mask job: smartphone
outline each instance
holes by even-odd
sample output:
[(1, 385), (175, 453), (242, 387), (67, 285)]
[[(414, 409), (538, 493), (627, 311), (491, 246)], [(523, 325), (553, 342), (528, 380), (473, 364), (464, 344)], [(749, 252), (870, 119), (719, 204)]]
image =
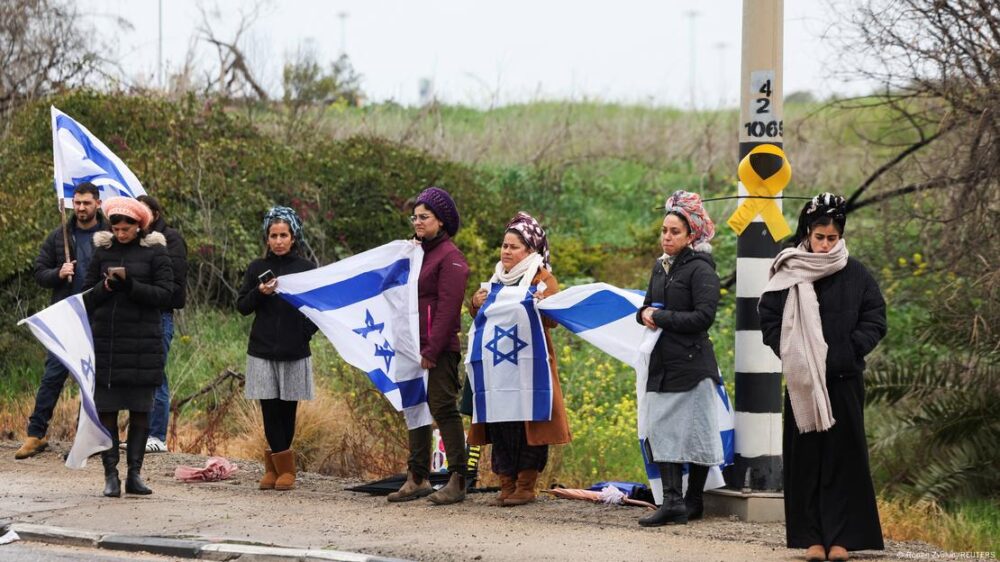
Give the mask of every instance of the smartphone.
[(126, 271), (125, 267), (109, 267), (106, 273), (109, 278), (114, 277), (123, 280), (126, 278)]
[(276, 277), (272, 270), (269, 269), (258, 276), (258, 280), (259, 280), (261, 284), (266, 284), (273, 280)]

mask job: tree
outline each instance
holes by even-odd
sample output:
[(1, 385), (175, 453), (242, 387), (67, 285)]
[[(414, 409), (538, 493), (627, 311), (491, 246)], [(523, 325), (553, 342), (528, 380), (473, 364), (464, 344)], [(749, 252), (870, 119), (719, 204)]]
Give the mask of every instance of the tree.
[(860, 3), (843, 24), (849, 38), (841, 52), (857, 53), (856, 75), (880, 85), (877, 94), (834, 103), (843, 108), (880, 108), (891, 114), (894, 125), (867, 139), (872, 146), (895, 151), (848, 196), (851, 210), (878, 205), (884, 221), (898, 229), (916, 218), (926, 242), (951, 274), (942, 285), (931, 287), (928, 318), (917, 327), (916, 342), (939, 352), (934, 356), (919, 355), (882, 361), (874, 366), (868, 381), (870, 401), (894, 405), (888, 412), (893, 429), (875, 443), (875, 450), (918, 443), (894, 479), (901, 489), (923, 497), (950, 499), (972, 491), (996, 494), (1000, 481), (993, 467), (1000, 465), (1000, 454), (995, 444), (1000, 436), (1000, 425), (992, 410), (1000, 395), (1000, 240), (995, 230), (1000, 213), (1000, 4), (992, 0), (871, 0)]
[[(286, 140), (290, 142), (315, 129), (323, 115), (322, 109), (331, 104), (340, 103), (350, 106), (360, 106), (363, 96), (360, 87), (360, 76), (355, 71), (347, 55), (343, 53), (330, 67), (329, 71), (325, 72), (312, 49), (308, 47), (300, 50), (295, 60), (286, 63), (283, 68), (282, 79), (284, 92), (282, 100), (286, 110), (285, 119)], [(312, 112), (312, 119), (308, 118), (310, 109), (315, 109), (318, 105), (319, 111)]]
[(60, 0), (6, 0), (0, 3), (0, 116), (5, 116), (11, 109), (24, 102), (62, 89), (80, 85), (106, 63), (91, 44), (88, 33), (80, 27), (81, 16), (71, 2)]

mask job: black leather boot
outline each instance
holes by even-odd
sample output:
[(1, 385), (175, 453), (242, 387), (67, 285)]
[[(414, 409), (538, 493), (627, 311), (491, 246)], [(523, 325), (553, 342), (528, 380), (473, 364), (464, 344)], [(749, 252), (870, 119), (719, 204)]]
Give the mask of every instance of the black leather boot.
[(145, 495), (152, 494), (152, 490), (145, 485), (140, 475), (144, 458), (148, 429), (144, 429), (134, 426), (130, 419), (127, 437), (127, 473), (125, 485), (125, 492), (132, 494)]
[(120, 459), (119, 440), (117, 436), (117, 432), (112, 432), (112, 444), (111, 448), (100, 453), (105, 475), (105, 485), (103, 495), (107, 497), (121, 497), (121, 483), (119, 477), (117, 464), (118, 465)]
[(682, 493), (683, 486), (682, 479), (682, 471), (683, 465), (678, 463), (657, 463), (660, 469), (663, 492), (663, 503), (655, 512), (648, 516), (639, 519), (639, 525), (646, 527), (652, 527), (670, 524), (686, 524), (688, 519), (687, 510)]
[(688, 488), (684, 499), (687, 509), (689, 521), (694, 520), (700, 520), (703, 516), (703, 492), (709, 469), (709, 467), (695, 464), (689, 464), (688, 483)]

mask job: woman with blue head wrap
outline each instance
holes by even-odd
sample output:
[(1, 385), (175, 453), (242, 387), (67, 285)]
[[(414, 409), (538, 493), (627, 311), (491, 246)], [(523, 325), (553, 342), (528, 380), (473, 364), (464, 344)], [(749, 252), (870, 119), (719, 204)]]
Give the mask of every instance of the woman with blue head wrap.
[(302, 221), (292, 208), (276, 206), (267, 211), (263, 219), (262, 232), (266, 248), (265, 257), (253, 261), (248, 267), (238, 295), (237, 308), (244, 315), (255, 314), (248, 344), (245, 393), (246, 398), (260, 402), (268, 448), (264, 450), (265, 473), (259, 484), (260, 489), (289, 490), (295, 486), (295, 456), (291, 446), (294, 435), (297, 401), (313, 399), (313, 378), (309, 342), (316, 329), (315, 325), (290, 304), (275, 293), (282, 275), (302, 272), (316, 268), (313, 262), (300, 257), (298, 249), (302, 239)]

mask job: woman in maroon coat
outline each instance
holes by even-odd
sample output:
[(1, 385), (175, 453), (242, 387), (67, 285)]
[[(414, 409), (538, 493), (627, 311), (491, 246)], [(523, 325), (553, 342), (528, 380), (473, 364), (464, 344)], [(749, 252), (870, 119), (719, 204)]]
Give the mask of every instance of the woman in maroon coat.
[(428, 370), (427, 397), (430, 410), (444, 442), (450, 475), (449, 483), (436, 493), (429, 483), (432, 429), (430, 425), (409, 431), (408, 479), (399, 490), (388, 495), (388, 502), (407, 501), (426, 496), (437, 505), (461, 502), (465, 497), (465, 434), (457, 403), (457, 399), (461, 388), (459, 331), (464, 292), (469, 273), (467, 262), (450, 238), (456, 234), (460, 224), (458, 211), (450, 195), (440, 188), (431, 187), (424, 190), (417, 198), (411, 219), (417, 240), (421, 243), (424, 253), (418, 284), (418, 297), (420, 332), (421, 366)]

